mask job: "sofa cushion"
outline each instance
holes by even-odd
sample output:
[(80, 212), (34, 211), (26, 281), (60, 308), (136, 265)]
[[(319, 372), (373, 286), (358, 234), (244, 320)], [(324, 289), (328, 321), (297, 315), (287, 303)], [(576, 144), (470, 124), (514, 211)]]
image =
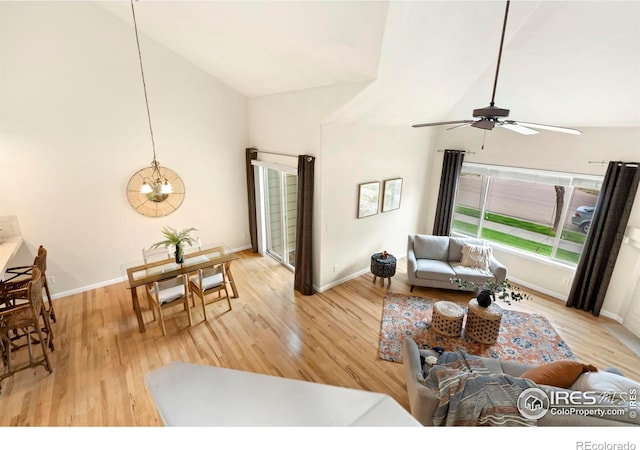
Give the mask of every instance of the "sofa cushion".
[(427, 259), (443, 261), (448, 261), (449, 247), (449, 236), (416, 235), (414, 239), (414, 252), (417, 259)]
[(448, 262), (430, 259), (418, 259), (417, 262), (416, 277), (422, 279), (435, 280), (448, 282), (453, 277), (456, 275), (454, 271), (451, 267)]
[(485, 245), (477, 245), (465, 243), (462, 249), (462, 254), (461, 265), (464, 266), (476, 269), (485, 270), (489, 270), (489, 261), (492, 254), (492, 249)]
[(461, 261), (462, 257), (462, 249), (464, 244), (483, 245), (486, 243), (483, 239), (474, 238), (470, 238), (450, 237), (448, 259), (448, 261)]
[(633, 389), (640, 393), (640, 384), (624, 376), (609, 372), (600, 371), (598, 372), (592, 372), (582, 373), (570, 387), (571, 390), (584, 391), (609, 392), (629, 393)]
[(566, 360), (561, 360), (541, 365), (524, 372), (520, 377), (526, 378), (538, 384), (558, 387), (563, 388), (569, 388), (578, 378), (584, 372), (598, 371), (596, 367), (576, 361)]
[(464, 266), (459, 263), (452, 263), (451, 266), (455, 274), (455, 277), (460, 278), (466, 281), (472, 281), (476, 283), (483, 283), (488, 280), (495, 278), (490, 270), (483, 270), (471, 268)]

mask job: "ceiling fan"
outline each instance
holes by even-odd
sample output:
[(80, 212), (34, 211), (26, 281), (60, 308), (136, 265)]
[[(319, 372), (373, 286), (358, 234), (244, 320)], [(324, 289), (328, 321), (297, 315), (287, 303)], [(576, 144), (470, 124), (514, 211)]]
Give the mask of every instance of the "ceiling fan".
[(417, 124), (411, 126), (415, 128), (431, 126), (450, 125), (456, 125), (447, 129), (448, 130), (468, 126), (485, 130), (492, 130), (496, 125), (525, 135), (535, 134), (540, 133), (535, 129), (560, 132), (577, 135), (583, 134), (580, 130), (547, 125), (505, 119), (509, 116), (509, 110), (495, 106), (495, 96), (498, 77), (509, 8), (510, 1), (506, 1), (506, 6), (499, 51), (491, 101), (489, 106), (473, 110), (473, 115), (474, 119), (451, 121)]

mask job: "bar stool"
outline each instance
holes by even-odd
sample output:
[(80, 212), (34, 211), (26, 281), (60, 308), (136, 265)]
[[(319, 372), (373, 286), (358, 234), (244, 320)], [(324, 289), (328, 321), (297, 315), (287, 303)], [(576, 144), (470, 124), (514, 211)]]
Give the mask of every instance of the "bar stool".
[[(7, 377), (13, 376), (16, 372), (41, 365), (50, 373), (53, 371), (48, 357), (47, 342), (52, 349), (52, 336), (50, 332), (51, 328), (49, 321), (49, 316), (44, 310), (42, 292), (43, 287), (41, 271), (35, 265), (31, 272), (32, 276), (26, 287), (12, 292), (12, 296), (15, 301), (13, 306), (0, 310), (0, 350), (2, 362), (5, 367), (4, 373), (0, 373), (0, 382)], [(28, 348), (28, 362), (15, 366), (13, 359), (13, 352), (23, 348)], [(42, 355), (38, 358), (34, 358), (33, 345), (38, 343), (40, 343)], [(18, 340), (26, 339), (26, 343), (18, 344)], [(32, 334), (37, 340), (33, 341)], [(17, 329), (23, 333), (16, 333)], [(44, 324), (40, 323), (42, 318)]]
[(42, 276), (42, 285), (46, 294), (48, 305), (45, 305), (45, 310), (53, 322), (56, 323), (56, 317), (48, 284), (46, 276), (47, 260), (47, 251), (43, 245), (40, 245), (32, 266), (19, 266), (6, 269), (5, 272), (6, 279), (0, 285), (0, 291), (14, 291), (26, 287), (32, 278), (32, 267), (37, 266)]

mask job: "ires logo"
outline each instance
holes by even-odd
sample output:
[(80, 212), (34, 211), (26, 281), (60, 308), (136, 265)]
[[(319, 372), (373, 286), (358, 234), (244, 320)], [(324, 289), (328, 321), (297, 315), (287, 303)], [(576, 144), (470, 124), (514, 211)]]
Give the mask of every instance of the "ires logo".
[(607, 392), (556, 390), (552, 389), (547, 392), (538, 388), (528, 388), (519, 395), (517, 402), (517, 406), (520, 413), (524, 418), (535, 420), (542, 418), (548, 413), (555, 415), (577, 415), (601, 417), (610, 416), (621, 416), (628, 415), (631, 419), (636, 417), (636, 392), (632, 389), (629, 393), (619, 392)]
[(535, 420), (539, 419), (546, 415), (550, 407), (550, 399), (544, 391), (538, 388), (528, 388), (520, 394), (517, 400), (517, 406), (519, 411), (522, 416), (528, 419)]
[(606, 392), (584, 391), (559, 391), (550, 391), (549, 394), (550, 403), (554, 406), (575, 406), (580, 405), (584, 406), (603, 405), (605, 404), (609, 405), (613, 404), (618, 405), (624, 404), (626, 400), (628, 400), (630, 396), (629, 394), (620, 392)]

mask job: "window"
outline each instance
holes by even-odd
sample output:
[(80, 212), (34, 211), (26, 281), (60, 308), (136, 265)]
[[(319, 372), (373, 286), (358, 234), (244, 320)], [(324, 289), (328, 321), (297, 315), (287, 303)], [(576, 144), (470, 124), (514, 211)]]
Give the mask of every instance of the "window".
[(452, 232), (468, 236), (479, 237), (501, 245), (567, 264), (576, 265), (580, 257), (600, 191), (603, 177), (596, 176), (470, 163), (463, 163), (458, 186)]

